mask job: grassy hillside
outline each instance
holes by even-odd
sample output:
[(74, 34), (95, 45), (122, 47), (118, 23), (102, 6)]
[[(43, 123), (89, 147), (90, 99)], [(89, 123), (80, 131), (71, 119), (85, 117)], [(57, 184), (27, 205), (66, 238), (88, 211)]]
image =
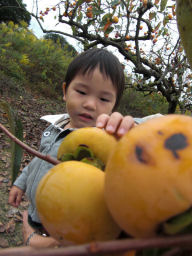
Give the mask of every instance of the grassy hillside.
[[(50, 39), (39, 39), (28, 29), (26, 24), (22, 22), (21, 26), (15, 25), (12, 21), (7, 24), (1, 23), (0, 26), (0, 73), (9, 77), (22, 87), (24, 88), (29, 87), (33, 90), (37, 91), (49, 97), (59, 97), (61, 93), (61, 85), (64, 79), (67, 68), (73, 57), (74, 53), (70, 52), (68, 48), (63, 47), (62, 49), (59, 43), (56, 43)], [(2, 91), (3, 84), (2, 78), (0, 81), (0, 87)]]

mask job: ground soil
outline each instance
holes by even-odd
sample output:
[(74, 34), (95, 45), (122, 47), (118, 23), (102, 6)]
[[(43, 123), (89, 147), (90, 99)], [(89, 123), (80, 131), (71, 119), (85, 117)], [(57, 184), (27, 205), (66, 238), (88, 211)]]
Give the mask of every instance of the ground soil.
[[(40, 117), (47, 114), (59, 114), (64, 112), (64, 102), (57, 100), (44, 97), (38, 93), (33, 92), (28, 89), (18, 88), (13, 89), (5, 88), (4, 89), (0, 96), (0, 102), (4, 101), (7, 102), (12, 109), (17, 115), (21, 121), (23, 126), (23, 130), (24, 142), (33, 148), (38, 149), (42, 132), (48, 125), (46, 122), (40, 121)], [(27, 210), (28, 202), (25, 196), (23, 199), (21, 204), (17, 209), (8, 204), (8, 194), (12, 184), (11, 177), (11, 145), (10, 140), (0, 129), (0, 248), (4, 248), (22, 246), (22, 213), (26, 208)], [(10, 129), (7, 112), (1, 107), (0, 110), (0, 123), (9, 129)], [(29, 163), (33, 156), (24, 151), (20, 171)]]

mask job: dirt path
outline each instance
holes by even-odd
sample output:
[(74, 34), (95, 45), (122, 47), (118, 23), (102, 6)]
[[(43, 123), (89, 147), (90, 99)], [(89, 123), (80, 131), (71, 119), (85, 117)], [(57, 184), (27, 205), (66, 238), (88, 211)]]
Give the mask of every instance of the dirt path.
[[(42, 97), (37, 94), (32, 94), (30, 91), (24, 90), (9, 91), (8, 89), (3, 91), (3, 95), (0, 96), (0, 100), (3, 100), (9, 103), (13, 110), (17, 112), (20, 119), (22, 121), (23, 127), (24, 142), (34, 148), (38, 149), (41, 136), (43, 130), (47, 127), (47, 123), (39, 120), (40, 117), (47, 114), (58, 114), (64, 112), (64, 104), (62, 101), (58, 101), (47, 99)], [(8, 137), (0, 130), (0, 207), (0, 248), (5, 248), (18, 246), (22, 246), (22, 234), (21, 230), (22, 218), (22, 212), (28, 207), (28, 200), (24, 197), (22, 202), (19, 208), (14, 208), (8, 204), (8, 195), (11, 185), (11, 174), (10, 161), (11, 157), (10, 150), (10, 141)], [(4, 110), (0, 109), (0, 122), (9, 129), (7, 113), (6, 114)], [(24, 151), (21, 169), (30, 162), (33, 156), (30, 155)]]

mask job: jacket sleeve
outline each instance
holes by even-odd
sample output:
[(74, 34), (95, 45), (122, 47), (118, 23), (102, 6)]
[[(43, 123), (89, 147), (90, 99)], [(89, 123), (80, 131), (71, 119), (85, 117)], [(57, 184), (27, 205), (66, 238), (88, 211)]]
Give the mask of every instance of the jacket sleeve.
[[(18, 187), (24, 191), (25, 193), (26, 189), (27, 179), (30, 171), (33, 169), (33, 165), (35, 162), (35, 156), (30, 163), (23, 169), (21, 173), (17, 178), (13, 184), (14, 185)], [(44, 139), (42, 135), (41, 140), (41, 142), (39, 150), (41, 152), (48, 146), (50, 142), (49, 139), (45, 139), (48, 137), (44, 137)], [(44, 134), (52, 128), (52, 125), (50, 126), (46, 129), (45, 130), (43, 133)]]
[(157, 114), (146, 116), (142, 118), (134, 118), (135, 123), (139, 124), (151, 119), (156, 118), (164, 115), (161, 115), (163, 114), (158, 113)]

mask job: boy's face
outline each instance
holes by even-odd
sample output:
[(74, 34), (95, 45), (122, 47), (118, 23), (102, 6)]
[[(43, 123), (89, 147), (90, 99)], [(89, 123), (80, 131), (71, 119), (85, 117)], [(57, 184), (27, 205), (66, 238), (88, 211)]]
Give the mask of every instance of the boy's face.
[(67, 128), (72, 128), (91, 127), (96, 125), (96, 120), (99, 115), (104, 113), (107, 114), (111, 114), (111, 113), (116, 101), (116, 90), (113, 85), (111, 80), (103, 75), (97, 67), (94, 71), (89, 74), (77, 74), (68, 87), (66, 93), (64, 87), (64, 100), (66, 101), (66, 105), (67, 111), (70, 117), (70, 122)]

